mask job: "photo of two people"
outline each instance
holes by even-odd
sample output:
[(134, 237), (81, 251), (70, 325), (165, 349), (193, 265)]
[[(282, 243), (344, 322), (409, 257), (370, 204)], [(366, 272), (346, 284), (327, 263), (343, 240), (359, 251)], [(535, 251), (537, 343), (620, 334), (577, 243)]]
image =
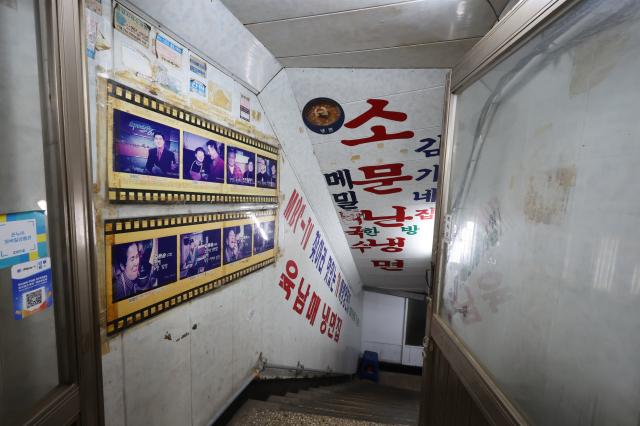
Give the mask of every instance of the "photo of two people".
[(225, 145), (220, 142), (202, 137), (185, 131), (183, 134), (184, 140), (183, 156), (184, 160), (183, 169), (183, 175), (184, 179), (217, 183), (224, 183), (224, 165)]
[(276, 188), (277, 184), (277, 165), (275, 160), (257, 155), (258, 172), (256, 177), (257, 185), (258, 187), (267, 188)]
[(113, 171), (136, 174), (149, 175), (175, 179), (179, 178), (179, 171), (180, 157), (179, 153), (180, 137), (179, 130), (120, 110), (113, 110), (114, 156)]
[(238, 185), (251, 186), (255, 186), (255, 158), (256, 154), (251, 152), (233, 147), (228, 147), (227, 152), (227, 183)]

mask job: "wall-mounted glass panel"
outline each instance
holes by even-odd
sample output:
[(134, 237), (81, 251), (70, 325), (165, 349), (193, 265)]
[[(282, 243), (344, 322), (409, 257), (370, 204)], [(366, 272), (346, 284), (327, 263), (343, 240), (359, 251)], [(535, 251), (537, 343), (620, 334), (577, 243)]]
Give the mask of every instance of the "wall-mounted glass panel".
[(0, 121), (2, 132), (2, 152), (0, 156), (0, 270), (0, 424), (6, 425), (21, 424), (31, 413), (33, 407), (58, 385), (59, 380), (55, 309), (53, 294), (61, 283), (54, 279), (63, 266), (54, 260), (62, 255), (51, 252), (47, 211), (47, 187), (52, 188), (56, 183), (47, 180), (46, 168), (52, 163), (56, 146), (43, 141), (39, 61), (40, 52), (38, 44), (37, 3), (31, 0), (0, 2), (0, 95), (3, 105)]
[(440, 315), (460, 337), (509, 398), (533, 424), (600, 424), (637, 425), (640, 418), (640, 310), (640, 203), (639, 194), (640, 141), (640, 2), (634, 1), (583, 0), (457, 96), (451, 169), (451, 191), (447, 205), (453, 227), (447, 250)]

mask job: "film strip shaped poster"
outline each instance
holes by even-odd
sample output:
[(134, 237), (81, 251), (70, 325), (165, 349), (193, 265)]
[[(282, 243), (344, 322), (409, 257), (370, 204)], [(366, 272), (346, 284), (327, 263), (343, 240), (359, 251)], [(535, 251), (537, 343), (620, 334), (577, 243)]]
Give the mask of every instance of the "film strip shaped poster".
[(192, 113), (111, 80), (107, 80), (107, 141), (108, 198), (110, 202), (132, 203), (277, 203), (277, 194), (279, 170), (278, 157), (278, 148), (217, 124)]
[(119, 219), (105, 221), (106, 294), (107, 302), (107, 334), (111, 335), (203, 294), (273, 263), (277, 248), (277, 212), (271, 209), (251, 212), (230, 212)]

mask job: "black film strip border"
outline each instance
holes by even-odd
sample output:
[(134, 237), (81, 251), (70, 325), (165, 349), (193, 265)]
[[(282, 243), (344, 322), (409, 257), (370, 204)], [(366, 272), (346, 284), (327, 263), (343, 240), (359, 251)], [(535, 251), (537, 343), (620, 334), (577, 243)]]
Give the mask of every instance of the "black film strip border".
[(203, 193), (187, 192), (172, 190), (126, 189), (128, 188), (108, 188), (108, 201), (118, 203), (138, 203), (142, 202), (161, 203), (195, 204), (210, 203), (245, 203), (268, 204), (278, 204), (278, 196), (237, 194)]
[(216, 289), (231, 282), (274, 263), (276, 258), (273, 257), (233, 273), (229, 274), (207, 283), (201, 285), (197, 287), (180, 293), (107, 323), (107, 335), (111, 336), (120, 332), (132, 326), (154, 317), (170, 309)]
[(244, 219), (250, 218), (251, 214), (258, 218), (268, 216), (276, 216), (278, 211), (270, 209), (263, 210), (241, 211), (236, 211), (213, 213), (196, 213), (188, 214), (155, 216), (115, 219), (104, 220), (104, 231), (105, 235), (109, 235), (150, 230), (162, 229), (188, 225), (220, 222), (222, 221)]
[(278, 148), (269, 144), (226, 127), (188, 111), (170, 104), (113, 80), (109, 79), (107, 82), (107, 94), (115, 98), (123, 101), (192, 125), (219, 135), (227, 137), (239, 142), (271, 153), (277, 155), (279, 151)]

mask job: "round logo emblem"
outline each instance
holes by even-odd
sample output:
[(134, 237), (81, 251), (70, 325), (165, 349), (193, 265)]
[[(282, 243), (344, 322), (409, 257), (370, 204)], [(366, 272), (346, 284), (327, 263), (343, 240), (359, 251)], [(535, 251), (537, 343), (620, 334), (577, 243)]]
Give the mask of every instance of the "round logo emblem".
[(329, 98), (320, 97), (310, 100), (305, 106), (302, 112), (302, 117), (305, 124), (312, 131), (319, 134), (330, 134), (339, 130), (342, 126), (344, 122), (344, 112), (340, 104)]

